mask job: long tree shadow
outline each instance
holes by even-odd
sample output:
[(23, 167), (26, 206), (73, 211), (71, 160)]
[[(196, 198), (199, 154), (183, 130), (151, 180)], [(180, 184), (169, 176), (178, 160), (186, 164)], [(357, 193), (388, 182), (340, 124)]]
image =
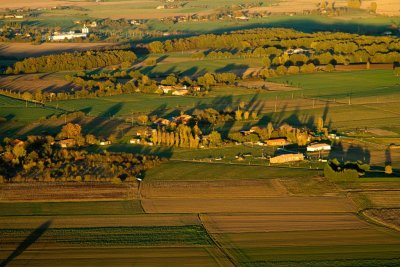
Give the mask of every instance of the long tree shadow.
[(17, 257), (20, 255), (39, 239), (48, 229), (52, 223), (52, 220), (48, 220), (37, 228), (16, 248), (14, 252), (9, 255), (5, 260), (0, 263), (0, 267), (4, 267), (6, 266)]

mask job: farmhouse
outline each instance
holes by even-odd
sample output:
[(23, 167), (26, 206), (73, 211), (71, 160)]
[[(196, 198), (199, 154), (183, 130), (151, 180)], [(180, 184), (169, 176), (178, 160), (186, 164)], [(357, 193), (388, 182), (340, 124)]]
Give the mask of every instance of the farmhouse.
[(257, 132), (257, 131), (261, 131), (261, 128), (257, 127), (258, 126), (254, 126), (252, 127), (248, 130), (241, 130), (240, 132), (241, 134), (246, 135)]
[(141, 139), (133, 138), (131, 139), (130, 139), (129, 143), (132, 144), (140, 144), (141, 143)]
[(322, 143), (318, 143), (316, 144), (312, 144), (308, 146), (307, 147), (307, 152), (325, 151), (330, 151), (331, 149), (331, 145)]
[(49, 38), (50, 41), (61, 41), (66, 39), (70, 40), (76, 38), (86, 38), (89, 32), (88, 26), (87, 28), (85, 24), (80, 32), (77, 33), (74, 31), (60, 33), (56, 32), (52, 35)]
[(17, 147), (15, 146), (20, 146), (24, 145), (24, 141), (17, 139), (13, 140), (10, 144), (12, 145), (10, 146)]
[(173, 121), (178, 124), (187, 124), (192, 118), (192, 116), (185, 114), (183, 114), (179, 116), (173, 118)]
[(166, 126), (170, 125), (171, 121), (167, 119), (163, 118), (159, 118), (157, 119), (153, 122), (155, 125), (159, 125)]
[(135, 128), (136, 132), (136, 136), (141, 137), (147, 137), (151, 136), (153, 130), (154, 132), (154, 130), (149, 127), (141, 126), (143, 127), (139, 127)]
[(189, 92), (187, 89), (182, 89), (180, 90), (175, 90), (173, 93), (172, 91), (172, 95), (179, 96), (187, 95)]
[(300, 161), (304, 160), (304, 155), (302, 154), (284, 154), (274, 157), (270, 158), (270, 163), (276, 164), (279, 163), (284, 163), (289, 162)]
[(111, 145), (111, 141), (107, 140), (109, 141), (102, 141), (100, 142), (100, 146), (102, 146)]
[(57, 144), (62, 148), (66, 148), (75, 146), (76, 144), (76, 143), (75, 139), (70, 138), (68, 139), (61, 140), (56, 143)]
[(289, 49), (285, 51), (288, 55), (297, 54), (303, 54), (308, 53), (311, 51), (307, 49), (297, 48), (295, 49)]
[(268, 146), (283, 146), (289, 144), (289, 143), (286, 139), (282, 138), (277, 138), (275, 139), (270, 139), (266, 141), (268, 142), (266, 142)]

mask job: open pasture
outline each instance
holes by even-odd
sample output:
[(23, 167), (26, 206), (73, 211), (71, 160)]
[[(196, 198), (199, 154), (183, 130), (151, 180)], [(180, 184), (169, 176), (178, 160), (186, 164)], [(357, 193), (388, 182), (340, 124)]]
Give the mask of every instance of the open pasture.
[(381, 97), (398, 93), (396, 89), (400, 86), (400, 81), (398, 77), (394, 75), (393, 70), (362, 70), (360, 71), (351, 71), (323, 73), (302, 74), (279, 77), (271, 79), (269, 80), (280, 83), (286, 83), (304, 89), (304, 94), (308, 97), (313, 97), (333, 100), (346, 99), (349, 95), (356, 99), (361, 98), (374, 96), (376, 101), (376, 97)]

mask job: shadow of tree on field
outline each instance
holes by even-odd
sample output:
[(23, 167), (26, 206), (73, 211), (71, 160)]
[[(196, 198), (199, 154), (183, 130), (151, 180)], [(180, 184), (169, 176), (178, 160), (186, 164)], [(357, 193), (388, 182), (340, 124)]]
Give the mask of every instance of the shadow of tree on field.
[(385, 150), (385, 165), (391, 165), (392, 163), (392, 159), (390, 147), (389, 145)]
[(352, 144), (346, 148), (344, 148), (342, 143), (339, 143), (335, 145), (334, 144), (328, 156), (330, 158), (337, 158), (340, 162), (352, 161), (352, 162), (360, 160), (364, 162), (365, 163), (370, 164), (371, 160), (371, 154), (369, 149), (365, 147), (363, 147), (359, 145), (354, 145)]
[(237, 75), (241, 77), (244, 73), (249, 67), (249, 65), (243, 64), (230, 63), (223, 67), (215, 70), (216, 73), (220, 73), (227, 72), (235, 73)]
[(106, 131), (110, 131), (115, 128), (115, 122), (112, 122), (112, 118), (119, 113), (123, 106), (123, 104), (121, 103), (117, 103), (109, 108), (105, 111), (94, 118), (86, 125), (85, 130), (86, 128), (86, 133), (94, 133), (97, 131), (101, 130), (105, 133), (102, 135), (108, 135), (104, 132)]
[(13, 260), (20, 255), (39, 239), (48, 229), (52, 223), (52, 220), (48, 220), (37, 228), (16, 248), (14, 252), (9, 255), (4, 261), (0, 262), (0, 267), (4, 267), (6, 266)]

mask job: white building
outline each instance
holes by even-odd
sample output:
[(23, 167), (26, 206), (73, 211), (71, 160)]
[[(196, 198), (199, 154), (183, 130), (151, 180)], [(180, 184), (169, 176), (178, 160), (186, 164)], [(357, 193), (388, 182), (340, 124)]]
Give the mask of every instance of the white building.
[(331, 149), (331, 145), (322, 143), (317, 143), (319, 144), (312, 144), (308, 146), (307, 147), (307, 152), (311, 152), (324, 151), (330, 151)]
[(57, 32), (50, 36), (49, 39), (51, 41), (61, 41), (66, 39), (70, 40), (76, 38), (85, 38), (88, 36), (89, 32), (89, 28), (84, 25), (80, 33), (77, 33), (73, 31), (68, 32), (58, 33)]

